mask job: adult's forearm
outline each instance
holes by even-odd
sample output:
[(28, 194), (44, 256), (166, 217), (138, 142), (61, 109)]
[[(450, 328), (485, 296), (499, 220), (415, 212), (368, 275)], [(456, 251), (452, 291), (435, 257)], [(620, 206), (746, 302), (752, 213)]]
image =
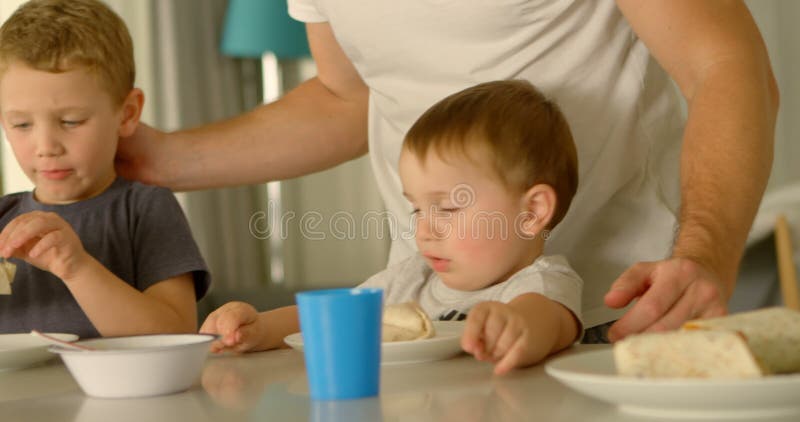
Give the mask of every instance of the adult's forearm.
[(172, 151), (169, 155), (168, 171), (158, 183), (176, 190), (189, 190), (257, 183), (294, 177), (326, 169), (364, 154), (367, 150), (367, 92), (349, 93), (348, 98), (337, 95), (326, 88), (318, 79), (314, 78), (302, 84), (274, 103), (261, 106), (243, 115), (227, 120), (167, 135)]
[(778, 106), (778, 90), (768, 64), (762, 61), (742, 62), (737, 59), (718, 62), (706, 72), (689, 99), (689, 116), (685, 130), (681, 162), (681, 180), (682, 202), (679, 219), (680, 227), (673, 250), (673, 256), (692, 258), (714, 271), (725, 285), (729, 296), (732, 292), (747, 236), (765, 188), (772, 165), (775, 123)]

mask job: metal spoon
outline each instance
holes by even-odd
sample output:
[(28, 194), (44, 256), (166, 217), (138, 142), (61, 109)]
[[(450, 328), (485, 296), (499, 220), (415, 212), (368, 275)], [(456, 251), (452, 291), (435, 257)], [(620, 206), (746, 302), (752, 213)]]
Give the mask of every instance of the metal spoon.
[(40, 332), (36, 330), (33, 330), (29, 333), (32, 335), (43, 339), (49, 343), (63, 347), (75, 350), (84, 351), (92, 351), (97, 349), (87, 346), (78, 344), (67, 341), (62, 340), (57, 338)]

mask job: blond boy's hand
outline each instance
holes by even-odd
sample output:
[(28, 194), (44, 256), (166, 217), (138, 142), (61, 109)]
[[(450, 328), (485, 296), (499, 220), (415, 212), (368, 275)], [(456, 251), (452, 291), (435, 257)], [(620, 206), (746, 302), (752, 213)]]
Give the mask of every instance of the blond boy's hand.
[(524, 317), (516, 310), (507, 304), (491, 301), (480, 303), (471, 309), (468, 315), (464, 332), (461, 341), (462, 348), (479, 360), (495, 363), (494, 374), (503, 374), (514, 368), (528, 364), (524, 360), (529, 334), (529, 330), (525, 323)]
[(257, 326), (259, 313), (252, 305), (242, 302), (229, 302), (212, 312), (206, 319), (200, 329), (200, 333), (218, 334), (222, 338), (212, 343), (210, 350), (214, 353), (229, 351), (241, 353), (253, 350), (260, 341), (262, 335), (261, 330)]
[(7, 257), (11, 256), (19, 258), (68, 282), (91, 258), (84, 249), (81, 241), (69, 223), (55, 213), (38, 211), (33, 211), (18, 216), (8, 223), (0, 234), (0, 255)]

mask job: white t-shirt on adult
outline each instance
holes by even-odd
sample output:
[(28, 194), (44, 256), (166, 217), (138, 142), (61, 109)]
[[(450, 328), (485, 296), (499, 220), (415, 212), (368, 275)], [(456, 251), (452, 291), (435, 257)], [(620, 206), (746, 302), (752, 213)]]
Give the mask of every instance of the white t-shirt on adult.
[(288, 0), (290, 15), (303, 22), (329, 22), (340, 45), (370, 89), (368, 134), (371, 162), (380, 192), (393, 222), (390, 265), (415, 253), (409, 214), (411, 208), (403, 196), (397, 168), (404, 133), (427, 108), (445, 96), (483, 81), (525, 78), (560, 105), (572, 129), (578, 148), (580, 187), (567, 215), (547, 240), (545, 254), (564, 254), (584, 281), (583, 316), (587, 327), (614, 319), (621, 313), (604, 307), (602, 299), (610, 284), (633, 262), (661, 259), (669, 255), (679, 202), (679, 150), (684, 123), (678, 94), (667, 76), (629, 26), (612, 0), (585, 1), (561, 0)]

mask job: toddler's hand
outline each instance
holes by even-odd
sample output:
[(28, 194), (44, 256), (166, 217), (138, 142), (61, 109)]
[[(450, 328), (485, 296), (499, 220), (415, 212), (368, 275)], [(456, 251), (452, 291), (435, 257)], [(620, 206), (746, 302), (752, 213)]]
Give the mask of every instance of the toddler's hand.
[(210, 348), (213, 353), (218, 353), (229, 351), (240, 353), (252, 350), (256, 346), (263, 335), (257, 327), (258, 317), (258, 312), (252, 305), (242, 302), (229, 302), (214, 311), (206, 318), (199, 331), (202, 333), (219, 334), (221, 338), (213, 342)]
[(464, 332), (461, 341), (462, 348), (479, 360), (492, 362), (496, 363), (494, 370), (495, 374), (503, 374), (516, 367), (522, 365), (529, 334), (523, 318), (516, 310), (504, 303), (491, 301), (480, 303), (471, 309), (468, 315)]
[(71, 280), (79, 269), (83, 267), (90, 256), (86, 253), (80, 240), (70, 224), (53, 212), (34, 211), (20, 215), (7, 224), (0, 234), (0, 254), (4, 257), (13, 256), (22, 259), (43, 270), (48, 271), (65, 281)]

